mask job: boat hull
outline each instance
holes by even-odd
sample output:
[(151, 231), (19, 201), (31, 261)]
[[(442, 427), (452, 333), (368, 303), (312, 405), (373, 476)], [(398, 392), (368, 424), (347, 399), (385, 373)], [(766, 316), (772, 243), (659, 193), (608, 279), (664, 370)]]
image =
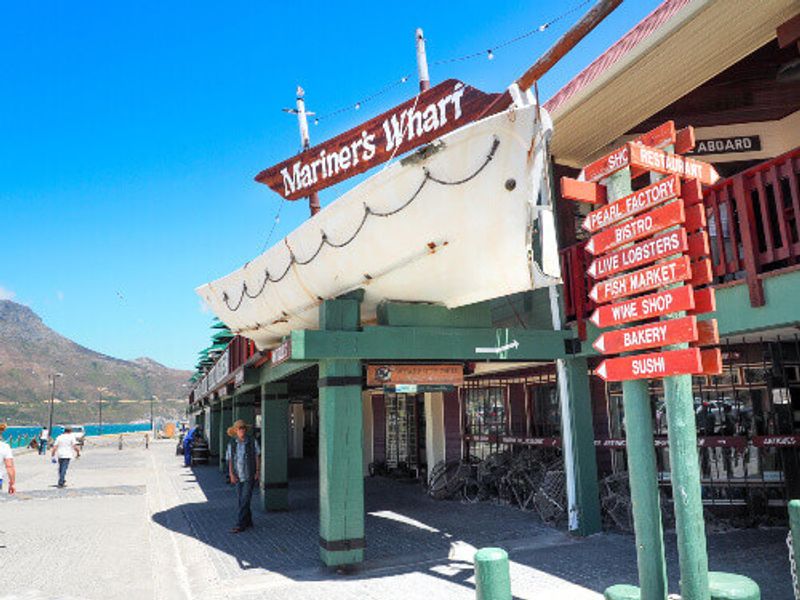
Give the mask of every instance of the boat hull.
[[(421, 152), (396, 162), (355, 187), (308, 220), (280, 242), (235, 272), (196, 289), (201, 298), (231, 330), (255, 341), (259, 349), (273, 347), (294, 329), (318, 329), (319, 303), (359, 288), (363, 289), (362, 322), (374, 322), (378, 304), (384, 301), (425, 302), (454, 308), (559, 282), (557, 261), (535, 261), (534, 223), (552, 230), (552, 212), (539, 204), (546, 162), (543, 140), (547, 133), (537, 121), (535, 106), (500, 113), (448, 134)], [(547, 245), (546, 254), (557, 256), (553, 231), (543, 237)]]

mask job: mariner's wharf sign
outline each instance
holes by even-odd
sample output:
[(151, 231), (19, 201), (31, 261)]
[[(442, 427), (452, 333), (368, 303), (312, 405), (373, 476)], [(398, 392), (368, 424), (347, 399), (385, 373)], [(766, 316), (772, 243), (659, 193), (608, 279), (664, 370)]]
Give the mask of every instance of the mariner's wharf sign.
[(256, 176), (256, 181), (263, 183), (287, 199), (296, 200), (368, 170), (414, 148), (428, 143), (443, 135), (477, 119), (498, 95), (485, 93), (452, 78), (424, 92), (418, 96), (363, 124), (263, 171)]

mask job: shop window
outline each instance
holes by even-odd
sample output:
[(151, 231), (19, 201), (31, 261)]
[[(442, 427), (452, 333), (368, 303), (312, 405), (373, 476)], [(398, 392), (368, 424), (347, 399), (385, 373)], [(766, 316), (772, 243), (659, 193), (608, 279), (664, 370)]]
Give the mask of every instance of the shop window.
[(506, 434), (505, 387), (475, 387), (464, 390), (466, 421), (466, 432), (475, 438), (470, 444), (470, 453), (479, 458), (483, 458), (498, 449), (500, 437)]

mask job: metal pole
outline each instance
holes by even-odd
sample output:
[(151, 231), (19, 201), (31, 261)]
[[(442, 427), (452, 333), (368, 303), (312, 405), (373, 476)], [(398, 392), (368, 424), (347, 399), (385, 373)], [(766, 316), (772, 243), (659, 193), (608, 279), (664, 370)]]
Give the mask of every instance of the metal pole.
[[(657, 474), (652, 417), (647, 379), (622, 382), (625, 432), (628, 466), (637, 557), (637, 561), (641, 598), (664, 600), (667, 595), (666, 568)], [(630, 168), (626, 168), (611, 176), (607, 183), (608, 202), (615, 200), (632, 193)]]
[[(302, 87), (298, 85), (297, 89), (296, 106), (296, 110), (302, 147), (302, 151), (306, 151), (310, 146), (310, 139), (304, 99), (304, 91)], [(312, 192), (308, 197), (309, 203), (310, 215), (313, 216), (319, 212), (320, 208), (319, 198), (317, 192)]]
[(154, 396), (152, 395), (151, 395), (150, 400), (150, 430), (153, 431), (154, 429), (153, 405)]
[(415, 37), (416, 41), (416, 54), (418, 71), (419, 85), (420, 93), (430, 89), (430, 81), (425, 46), (425, 41), (423, 31), (421, 28), (417, 28)]
[(99, 435), (102, 435), (102, 394), (99, 399)]
[(50, 436), (52, 437), (53, 416), (54, 398), (55, 380), (55, 376), (52, 374), (48, 376), (51, 380), (51, 395), (49, 409), (49, 418), (48, 431)]

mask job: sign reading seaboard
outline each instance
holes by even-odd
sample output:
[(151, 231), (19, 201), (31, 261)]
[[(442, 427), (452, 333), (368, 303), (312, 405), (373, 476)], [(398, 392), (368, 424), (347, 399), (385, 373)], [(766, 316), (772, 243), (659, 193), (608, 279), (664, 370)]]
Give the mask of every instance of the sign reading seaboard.
[(256, 176), (256, 181), (263, 183), (287, 199), (295, 200), (354, 176), (476, 120), (498, 95), (487, 94), (452, 78), (363, 124), (263, 171)]

